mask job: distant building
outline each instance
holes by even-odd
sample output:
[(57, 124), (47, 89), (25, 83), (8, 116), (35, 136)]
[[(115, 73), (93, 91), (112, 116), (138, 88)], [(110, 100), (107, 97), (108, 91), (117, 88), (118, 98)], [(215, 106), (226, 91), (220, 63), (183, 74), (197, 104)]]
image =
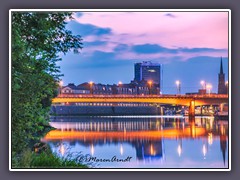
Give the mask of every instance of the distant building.
[(207, 93), (206, 90), (207, 89), (199, 89), (198, 94), (203, 95), (205, 95)]
[(122, 83), (117, 85), (115, 84), (111, 85), (107, 84), (107, 85), (99, 83), (89, 83), (87, 82), (77, 85), (70, 83), (62, 88), (61, 89), (61, 94), (83, 94), (104, 95), (118, 94), (135, 95), (143, 95), (160, 94), (160, 83), (161, 79), (160, 74), (161, 68), (160, 64), (155, 63), (151, 63), (149, 60), (148, 62), (138, 63), (135, 64), (135, 76), (134, 80), (127, 84), (122, 84)]
[(141, 63), (135, 63), (134, 68), (134, 81), (141, 81), (143, 80), (148, 81), (152, 81), (154, 85), (155, 84), (161, 88), (160, 86), (161, 84), (161, 65), (157, 63), (153, 63), (150, 61), (144, 61)]
[(80, 89), (84, 89), (88, 90), (88, 94), (113, 94), (113, 92), (112, 85), (106, 85), (98, 83), (99, 84), (93, 83), (91, 84), (86, 82), (85, 83), (79, 84), (77, 87)]
[(64, 86), (61, 90), (61, 94), (84, 94), (103, 95), (119, 94), (134, 95), (144, 95), (155, 94), (159, 94), (160, 90), (158, 86), (157, 87), (155, 83), (150, 86), (147, 82), (148, 81), (141, 80), (143, 81), (131, 81), (130, 83), (126, 84), (120, 84), (116, 85), (116, 84), (111, 85), (107, 84), (107, 85), (99, 83), (97, 84), (93, 83), (91, 84), (87, 82), (77, 85), (79, 86), (74, 85), (76, 84), (70, 83), (66, 86)]
[(223, 72), (222, 58), (221, 57), (220, 68), (220, 73), (218, 75), (218, 94), (227, 94), (227, 88), (225, 82), (225, 74)]
[(74, 83), (69, 83), (68, 85), (61, 88), (61, 94), (89, 94), (90, 92), (88, 88), (76, 86)]

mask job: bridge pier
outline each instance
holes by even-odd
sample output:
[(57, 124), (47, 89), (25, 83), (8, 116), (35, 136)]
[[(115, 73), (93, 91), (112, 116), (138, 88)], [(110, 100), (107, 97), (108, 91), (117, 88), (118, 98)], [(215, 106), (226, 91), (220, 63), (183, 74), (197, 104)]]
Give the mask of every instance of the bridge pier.
[(189, 111), (189, 117), (191, 117), (195, 116), (195, 100), (191, 100), (190, 102)]

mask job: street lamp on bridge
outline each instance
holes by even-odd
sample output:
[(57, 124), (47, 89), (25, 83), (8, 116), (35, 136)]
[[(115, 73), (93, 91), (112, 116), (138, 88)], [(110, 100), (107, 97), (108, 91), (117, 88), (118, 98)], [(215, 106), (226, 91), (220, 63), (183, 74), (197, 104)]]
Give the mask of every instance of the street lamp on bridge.
[(63, 85), (63, 81), (61, 79), (58, 84), (59, 84), (59, 93), (61, 96), (61, 93)]
[(148, 81), (149, 87), (149, 94), (151, 94), (152, 82), (151, 80)]
[(206, 83), (203, 79), (200, 83), (202, 85), (202, 89), (206, 89)]
[(177, 94), (180, 94), (181, 90), (181, 83), (178, 79), (176, 82), (177, 88)]
[(228, 81), (225, 82), (226, 90), (227, 95), (228, 93)]
[(211, 84), (207, 84), (206, 87), (207, 90), (210, 96), (211, 93), (212, 85)]
[(93, 94), (93, 86), (92, 88), (93, 84), (93, 81), (91, 81), (89, 82), (90, 88), (90, 94)]
[(122, 94), (122, 89), (121, 85), (122, 87), (122, 82), (120, 81), (118, 82), (119, 90), (121, 93), (119, 94)]

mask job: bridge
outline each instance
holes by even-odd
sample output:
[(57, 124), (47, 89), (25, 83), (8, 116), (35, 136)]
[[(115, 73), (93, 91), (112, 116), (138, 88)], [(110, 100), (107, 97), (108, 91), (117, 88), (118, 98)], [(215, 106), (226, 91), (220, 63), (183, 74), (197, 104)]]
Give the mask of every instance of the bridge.
[(81, 102), (90, 103), (149, 103), (168, 104), (181, 105), (185, 106), (189, 106), (189, 116), (195, 116), (195, 106), (212, 105), (219, 105), (224, 103), (228, 103), (229, 99), (228, 100), (228, 95), (210, 94), (200, 95), (166, 95), (168, 94), (162, 95), (98, 95), (70, 94), (62, 94), (52, 100), (53, 105), (54, 104), (61, 103), (83, 103)]

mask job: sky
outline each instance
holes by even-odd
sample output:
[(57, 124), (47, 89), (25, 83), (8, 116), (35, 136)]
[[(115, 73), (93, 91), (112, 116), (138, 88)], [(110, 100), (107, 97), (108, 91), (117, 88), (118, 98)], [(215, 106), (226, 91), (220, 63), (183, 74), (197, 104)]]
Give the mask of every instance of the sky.
[(65, 55), (60, 55), (63, 60), (58, 63), (61, 71), (64, 75), (62, 79), (65, 85), (72, 83), (78, 84), (91, 81), (96, 83), (111, 84), (116, 84), (120, 81), (124, 83), (130, 83), (134, 78), (134, 62), (150, 61), (162, 64), (163, 72), (163, 93), (176, 93), (177, 89), (175, 83), (178, 79), (181, 83), (181, 93), (196, 92), (201, 88), (200, 81), (203, 80), (213, 85), (212, 92), (217, 92), (218, 78), (218, 74), (220, 70), (220, 61), (222, 57), (226, 82), (228, 79), (228, 12), (162, 12), (74, 12), (74, 20), (67, 20), (66, 28), (76, 35), (81, 35), (83, 40), (83, 48), (80, 54), (75, 54), (71, 52)]

